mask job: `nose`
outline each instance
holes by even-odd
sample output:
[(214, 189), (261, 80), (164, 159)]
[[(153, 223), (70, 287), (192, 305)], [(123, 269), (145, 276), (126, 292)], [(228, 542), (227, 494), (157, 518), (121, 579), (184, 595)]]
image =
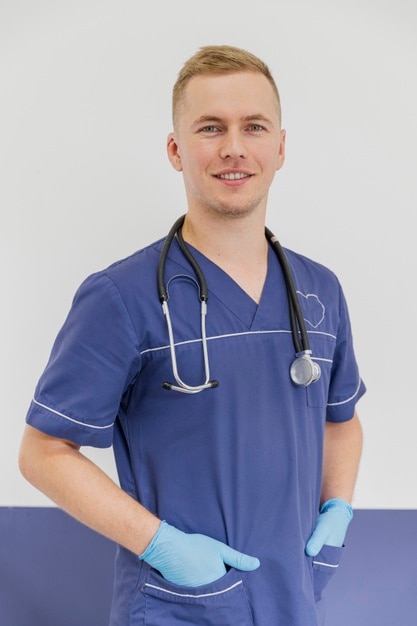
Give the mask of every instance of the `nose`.
[(244, 137), (239, 129), (228, 129), (224, 134), (222, 142), (220, 148), (220, 155), (222, 159), (233, 158), (245, 158), (247, 153)]

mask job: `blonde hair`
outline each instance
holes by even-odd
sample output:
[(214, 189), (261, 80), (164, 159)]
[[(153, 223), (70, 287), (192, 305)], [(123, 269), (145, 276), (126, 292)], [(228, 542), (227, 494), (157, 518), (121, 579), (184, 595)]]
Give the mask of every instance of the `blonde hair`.
[(173, 88), (172, 99), (172, 114), (174, 126), (175, 126), (179, 110), (181, 106), (186, 88), (189, 82), (194, 76), (201, 75), (223, 75), (242, 72), (255, 72), (263, 74), (269, 81), (277, 98), (279, 115), (281, 118), (281, 109), (279, 92), (273, 77), (268, 67), (264, 62), (254, 55), (240, 48), (223, 45), (216, 46), (205, 46), (200, 48), (199, 51), (186, 61), (179, 73)]

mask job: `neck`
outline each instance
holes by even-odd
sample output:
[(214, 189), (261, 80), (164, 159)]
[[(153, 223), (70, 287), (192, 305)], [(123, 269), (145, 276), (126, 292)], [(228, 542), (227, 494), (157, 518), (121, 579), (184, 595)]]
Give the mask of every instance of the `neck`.
[(250, 216), (242, 219), (234, 218), (211, 220), (200, 216), (196, 219), (188, 213), (185, 219), (182, 231), (185, 241), (192, 245), (229, 275), (255, 301), (259, 303), (267, 271), (268, 244), (265, 235), (264, 221)]
[(267, 242), (265, 236), (265, 228), (263, 219), (247, 217), (243, 218), (221, 218), (213, 220), (200, 216), (196, 218), (187, 212), (182, 230), (184, 239), (206, 256), (215, 262), (222, 260), (228, 262), (249, 260), (253, 262), (264, 258), (267, 250)]

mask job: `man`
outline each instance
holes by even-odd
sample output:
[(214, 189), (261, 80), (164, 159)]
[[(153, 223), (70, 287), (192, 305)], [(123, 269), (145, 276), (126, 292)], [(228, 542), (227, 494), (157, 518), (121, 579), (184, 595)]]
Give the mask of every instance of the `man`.
[[(328, 269), (292, 252), (286, 252), (312, 349), (303, 355), (314, 376), (298, 385), (289, 374), (294, 352), (287, 290), (282, 267), (264, 233), (269, 188), (285, 157), (285, 132), (282, 128), (279, 94), (266, 64), (243, 50), (225, 46), (204, 47), (183, 66), (173, 91), (173, 130), (166, 145), (172, 166), (183, 175), (188, 207), (182, 227), (170, 247), (159, 278), (167, 297), (158, 296), (156, 275), (164, 239), (86, 279), (77, 293), (71, 311), (59, 335), (29, 411), (19, 462), (24, 476), (75, 518), (118, 543), (111, 625), (153, 626), (182, 624), (304, 626), (319, 625), (317, 605), (328, 575), (335, 570), (352, 512), (351, 503), (360, 458), (362, 434), (354, 406), (365, 390), (356, 365), (347, 308), (339, 283)], [(113, 446), (121, 488), (79, 452), (82, 445)], [(207, 280), (208, 301), (200, 306), (201, 281), (180, 248), (181, 235)], [(200, 323), (200, 307), (207, 304), (206, 331)]]

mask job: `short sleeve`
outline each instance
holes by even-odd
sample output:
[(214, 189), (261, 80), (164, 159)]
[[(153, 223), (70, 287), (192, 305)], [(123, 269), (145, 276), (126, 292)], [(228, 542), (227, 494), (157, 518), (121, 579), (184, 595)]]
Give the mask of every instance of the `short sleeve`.
[(39, 381), (26, 419), (27, 423), (50, 435), (70, 440), (80, 445), (107, 447), (112, 444), (114, 424), (123, 394), (140, 369), (140, 355), (138, 341), (127, 310), (116, 286), (106, 274), (100, 273), (91, 276), (82, 284), (75, 296), (68, 316), (56, 339), (47, 365)]
[(339, 326), (337, 334), (337, 341), (333, 361), (327, 409), (327, 421), (340, 422), (346, 421), (352, 418), (354, 414), (356, 404), (365, 392), (366, 388), (360, 376), (358, 366), (355, 357), (352, 334), (347, 304), (340, 285), (339, 286), (340, 291), (339, 308)]

